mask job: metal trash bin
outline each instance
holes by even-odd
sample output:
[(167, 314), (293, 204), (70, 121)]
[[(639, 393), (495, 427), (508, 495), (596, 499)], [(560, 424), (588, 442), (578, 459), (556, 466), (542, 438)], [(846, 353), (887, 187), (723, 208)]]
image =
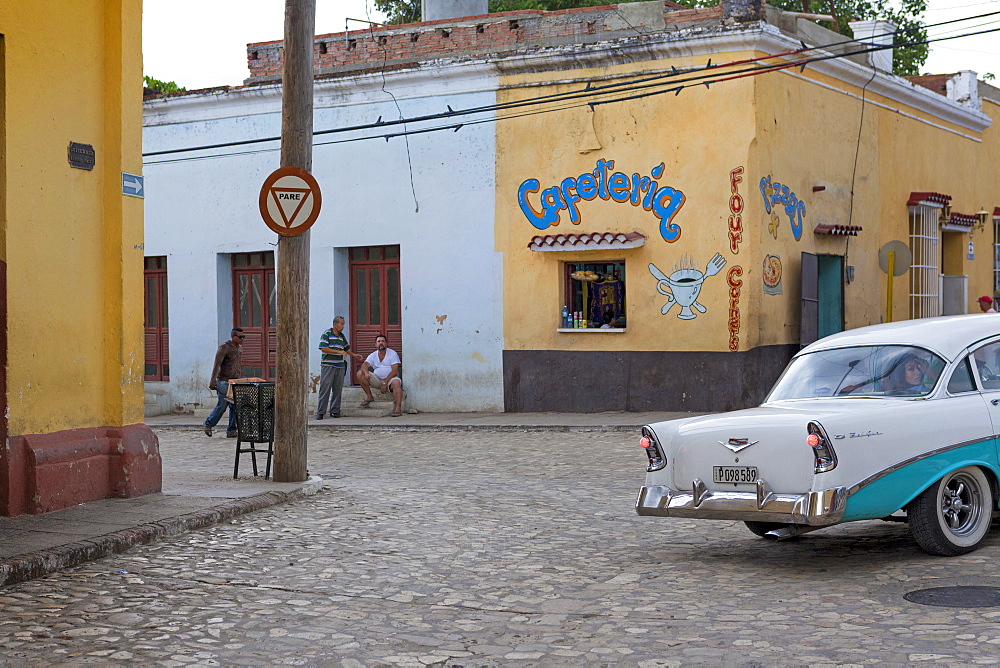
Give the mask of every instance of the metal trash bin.
[[(256, 457), (257, 453), (267, 454), (265, 479), (270, 477), (271, 463), (273, 452), (274, 410), (275, 382), (242, 382), (232, 384), (232, 391), (236, 414), (237, 430), (237, 439), (234, 472), (234, 479), (238, 477), (238, 471), (241, 453), (250, 453), (252, 457), (254, 476), (259, 475)], [(266, 443), (268, 448), (256, 447)]]

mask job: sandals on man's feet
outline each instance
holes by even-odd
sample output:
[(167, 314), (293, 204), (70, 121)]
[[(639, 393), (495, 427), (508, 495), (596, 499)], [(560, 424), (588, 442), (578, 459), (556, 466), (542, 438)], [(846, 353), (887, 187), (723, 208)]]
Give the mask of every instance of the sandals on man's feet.
[(366, 407), (373, 403), (374, 399), (365, 399), (360, 403), (360, 407)]
[(399, 417), (401, 416), (401, 412), (397, 411), (393, 411), (390, 415), (390, 417)]

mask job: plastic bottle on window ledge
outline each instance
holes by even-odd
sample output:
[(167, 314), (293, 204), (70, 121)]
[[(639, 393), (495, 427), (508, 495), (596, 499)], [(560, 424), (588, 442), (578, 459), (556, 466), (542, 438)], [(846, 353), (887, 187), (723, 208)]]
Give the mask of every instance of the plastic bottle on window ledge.
[(569, 328), (569, 316), (568, 307), (564, 305), (562, 310), (561, 323), (561, 328)]

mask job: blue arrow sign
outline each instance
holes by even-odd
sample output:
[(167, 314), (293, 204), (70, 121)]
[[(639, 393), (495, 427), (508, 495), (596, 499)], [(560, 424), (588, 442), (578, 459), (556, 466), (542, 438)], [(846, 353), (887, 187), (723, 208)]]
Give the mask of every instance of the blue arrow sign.
[(122, 172), (122, 189), (123, 195), (131, 196), (140, 198), (144, 198), (144, 176)]

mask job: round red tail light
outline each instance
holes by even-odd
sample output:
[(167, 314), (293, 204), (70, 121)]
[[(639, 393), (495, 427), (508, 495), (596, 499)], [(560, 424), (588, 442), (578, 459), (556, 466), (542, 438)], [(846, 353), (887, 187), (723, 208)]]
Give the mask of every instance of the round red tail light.
[(811, 433), (807, 436), (806, 441), (807, 445), (814, 448), (818, 447), (821, 443), (821, 439), (819, 435), (815, 433)]
[(652, 445), (651, 438), (644, 436), (640, 439), (639, 443), (642, 448), (647, 449)]

